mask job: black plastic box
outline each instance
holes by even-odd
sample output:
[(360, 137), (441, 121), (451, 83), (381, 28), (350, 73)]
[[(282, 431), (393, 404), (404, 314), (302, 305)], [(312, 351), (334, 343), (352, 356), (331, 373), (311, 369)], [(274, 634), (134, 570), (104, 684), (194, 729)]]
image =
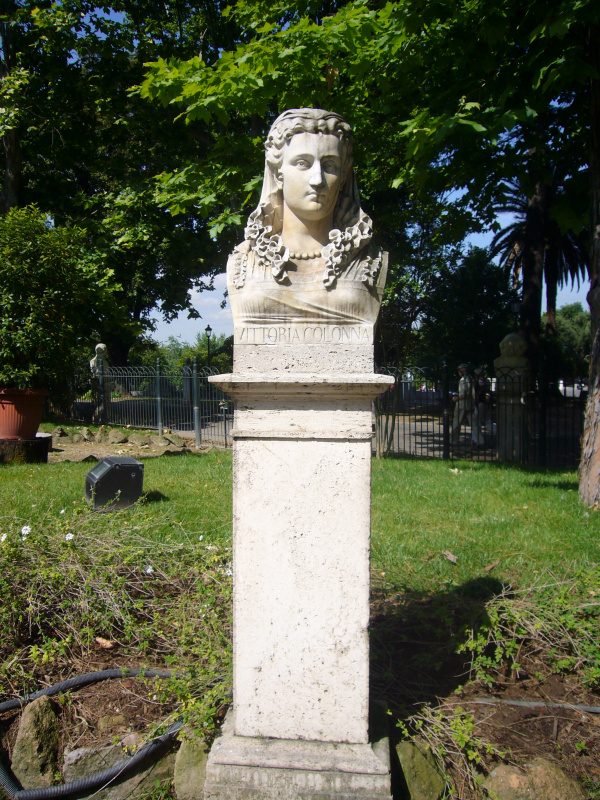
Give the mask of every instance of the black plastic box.
[(144, 464), (131, 457), (124, 457), (113, 456), (102, 459), (86, 476), (85, 497), (91, 502), (93, 510), (110, 511), (131, 507), (141, 497), (143, 488), (143, 478)]

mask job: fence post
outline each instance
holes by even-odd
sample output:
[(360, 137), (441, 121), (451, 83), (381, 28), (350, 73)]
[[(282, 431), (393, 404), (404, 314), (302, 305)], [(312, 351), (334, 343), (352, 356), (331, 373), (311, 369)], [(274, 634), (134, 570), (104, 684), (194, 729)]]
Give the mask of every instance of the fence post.
[(163, 435), (162, 406), (160, 373), (160, 360), (157, 356), (156, 363), (156, 391), (157, 413), (157, 429), (159, 437)]
[(447, 361), (444, 359), (442, 366), (442, 405), (443, 409), (442, 422), (442, 444), (443, 452), (442, 456), (444, 460), (450, 460), (450, 410), (449, 387), (449, 378)]
[(201, 446), (201, 423), (199, 401), (199, 388), (198, 381), (197, 358), (198, 357), (194, 356), (193, 363), (193, 394), (194, 416), (194, 425), (195, 447), (198, 448)]
[(547, 460), (547, 422), (548, 400), (548, 383), (544, 370), (540, 370), (538, 374), (539, 388), (539, 442), (538, 457), (540, 466), (546, 466)]
[(105, 388), (104, 365), (104, 360), (102, 355), (98, 352), (97, 357), (98, 392), (99, 420), (102, 425), (106, 424), (106, 407)]

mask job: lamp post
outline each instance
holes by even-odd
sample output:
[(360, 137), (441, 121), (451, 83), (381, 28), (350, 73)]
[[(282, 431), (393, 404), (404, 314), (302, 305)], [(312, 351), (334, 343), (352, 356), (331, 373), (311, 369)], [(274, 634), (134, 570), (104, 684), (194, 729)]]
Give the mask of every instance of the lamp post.
[(212, 328), (207, 324), (205, 331), (207, 338), (207, 364), (210, 369), (211, 358), (210, 343), (212, 332)]

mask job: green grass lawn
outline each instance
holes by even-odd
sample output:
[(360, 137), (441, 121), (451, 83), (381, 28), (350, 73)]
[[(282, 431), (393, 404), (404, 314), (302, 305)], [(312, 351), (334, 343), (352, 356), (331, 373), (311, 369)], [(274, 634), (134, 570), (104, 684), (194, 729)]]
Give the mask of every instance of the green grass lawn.
[[(455, 585), (487, 574), (516, 586), (531, 585), (549, 572), (559, 579), (591, 563), (600, 563), (600, 516), (581, 505), (578, 499), (576, 474), (572, 472), (537, 471), (497, 464), (387, 459), (373, 462), (372, 511), (372, 544), (374, 565), (386, 572), (387, 581), (404, 590), (433, 591), (446, 584)], [(445, 550), (458, 558), (455, 565), (442, 554)]]
[[(600, 561), (600, 516), (579, 504), (575, 472), (534, 471), (495, 464), (387, 459), (373, 461), (372, 502), (372, 535), (373, 567), (386, 573), (386, 581), (402, 590), (433, 591), (441, 585), (460, 583), (486, 574), (518, 586), (533, 583), (547, 571), (558, 577), (572, 573), (577, 567)], [(231, 532), (231, 452), (213, 451), (207, 454), (145, 459), (144, 488), (148, 500), (141, 506), (118, 514), (90, 514), (89, 526), (99, 532), (114, 525), (115, 515), (126, 527), (135, 526), (136, 517), (142, 517), (149, 534), (158, 540), (204, 536), (204, 541), (230, 542)], [(45, 465), (4, 466), (0, 472), (0, 531), (18, 531), (23, 526), (42, 527), (66, 509), (61, 521), (87, 507), (83, 498), (86, 473), (92, 468), (89, 463), (64, 463)], [(455, 564), (443, 555), (445, 550), (458, 558)]]
[[(373, 621), (370, 629), (373, 690), (385, 700), (399, 724), (428, 735), (441, 763), (451, 751), (450, 773), (457, 763), (473, 788), (480, 757), (487, 746), (461, 734), (473, 721), (451, 702), (452, 693), (472, 675), (490, 686), (501, 672), (518, 672), (517, 660), (533, 639), (538, 659), (545, 659), (547, 675), (562, 671), (584, 691), (600, 686), (600, 649), (597, 644), (600, 586), (600, 528), (600, 515), (579, 504), (575, 472), (536, 471), (496, 464), (390, 459), (373, 461), (372, 512)], [(38, 688), (42, 679), (56, 681), (89, 669), (98, 637), (116, 642), (115, 665), (172, 665), (190, 674), (164, 687), (180, 713), (210, 740), (230, 700), (231, 676), (231, 452), (214, 450), (207, 453), (145, 459), (144, 500), (131, 509), (115, 513), (93, 513), (83, 498), (88, 463), (2, 466), (0, 474), (0, 700)], [(443, 697), (451, 698), (446, 708), (434, 706)], [(424, 709), (421, 717), (411, 717), (415, 708)]]

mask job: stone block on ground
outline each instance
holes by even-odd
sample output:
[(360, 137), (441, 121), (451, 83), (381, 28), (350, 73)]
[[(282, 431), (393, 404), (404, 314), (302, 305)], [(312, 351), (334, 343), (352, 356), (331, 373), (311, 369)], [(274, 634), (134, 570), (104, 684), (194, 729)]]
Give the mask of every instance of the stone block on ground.
[(169, 446), (169, 440), (163, 436), (155, 435), (150, 437), (151, 439), (151, 445), (154, 447), (159, 447), (161, 448)]
[(494, 769), (484, 783), (485, 788), (499, 800), (584, 800), (584, 796), (577, 783), (570, 778), (555, 764), (543, 758), (536, 758), (522, 768), (511, 765), (502, 764)]
[[(164, 782), (172, 780), (174, 770), (175, 756), (174, 750), (163, 752), (159, 758), (155, 758), (133, 773), (128, 773), (126, 778), (94, 793), (94, 800), (125, 800), (155, 790), (155, 781)], [(122, 743), (99, 748), (82, 748), (64, 753), (63, 778), (66, 784), (95, 774), (111, 767), (128, 758), (132, 754), (125, 748), (129, 737), (125, 737)]]
[(23, 711), (15, 744), (13, 749), (11, 768), (25, 790), (48, 787), (53, 784), (57, 760), (60, 729), (60, 723), (51, 700), (45, 695), (29, 703)]
[(122, 444), (128, 442), (128, 436), (124, 434), (120, 431), (116, 429), (111, 429), (108, 434), (108, 442), (111, 444)]
[(74, 443), (81, 443), (87, 440), (85, 438), (81, 433), (74, 433), (71, 437), (71, 442)]
[(206, 765), (208, 754), (208, 748), (204, 740), (191, 736), (183, 739), (175, 758), (174, 777), (174, 787), (177, 800), (201, 800), (205, 781)]
[(401, 741), (396, 746), (396, 750), (404, 778), (409, 792), (410, 800), (439, 800), (444, 794), (446, 782), (442, 773), (441, 773), (429, 746), (424, 741)]
[(186, 446), (186, 441), (181, 438), (177, 434), (169, 433), (170, 434), (165, 434), (164, 438), (173, 446), (182, 448)]
[(100, 443), (108, 441), (109, 431), (108, 427), (102, 424), (98, 430), (96, 437), (96, 441)]
[(36, 439), (0, 439), (0, 464), (5, 463), (20, 463), (24, 464), (37, 463), (47, 463), (49, 447), (52, 438), (36, 436)]
[(95, 441), (95, 434), (87, 427), (83, 427), (81, 430), (81, 434), (84, 438), (87, 441), (91, 442)]
[(53, 439), (65, 438), (69, 438), (70, 435), (66, 432), (62, 426), (58, 426), (52, 431), (51, 435)]
[(151, 437), (148, 435), (138, 433), (134, 433), (128, 436), (129, 443), (139, 447), (145, 446), (149, 446), (151, 443)]

